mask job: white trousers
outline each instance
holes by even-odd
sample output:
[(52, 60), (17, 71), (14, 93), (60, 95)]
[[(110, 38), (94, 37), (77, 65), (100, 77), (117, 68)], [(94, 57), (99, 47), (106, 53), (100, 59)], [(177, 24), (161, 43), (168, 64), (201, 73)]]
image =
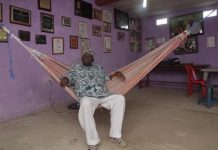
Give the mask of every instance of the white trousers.
[(80, 107), (78, 117), (79, 117), (79, 121), (81, 126), (85, 132), (87, 143), (89, 145), (95, 145), (99, 143), (100, 139), (98, 133), (96, 129), (96, 124), (94, 118), (94, 113), (96, 109), (99, 105), (109, 110), (110, 110), (111, 117), (110, 121), (111, 125), (109, 136), (115, 138), (121, 138), (121, 132), (125, 109), (125, 99), (123, 95), (114, 94), (114, 95), (109, 96), (104, 98), (100, 98), (86, 97), (81, 98), (80, 103)]

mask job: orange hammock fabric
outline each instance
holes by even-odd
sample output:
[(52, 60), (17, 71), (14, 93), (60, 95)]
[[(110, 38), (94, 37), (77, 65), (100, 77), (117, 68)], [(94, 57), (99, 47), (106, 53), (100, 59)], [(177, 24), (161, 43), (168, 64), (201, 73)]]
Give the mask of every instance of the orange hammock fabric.
[[(122, 81), (117, 78), (115, 78), (112, 80), (107, 82), (107, 88), (112, 92), (121, 94), (125, 94), (133, 87), (147, 74), (157, 65), (172, 52), (180, 45), (186, 40), (188, 34), (185, 30), (184, 32), (169, 40), (163, 44), (159, 47), (150, 52), (144, 56), (125, 66), (117, 70), (119, 70), (125, 75), (126, 79), (125, 81)], [(49, 74), (52, 77), (59, 83), (61, 78), (69, 71), (70, 67), (62, 63), (58, 62), (52, 58), (38, 51), (28, 47), (24, 44), (22, 43), (20, 39), (13, 34), (11, 34), (9, 30), (7, 28), (3, 27), (2, 27), (5, 31), (11, 35), (11, 38), (13, 38), (27, 50), (44, 68)], [(69, 87), (65, 87), (65, 89), (76, 101), (78, 97), (74, 94), (73, 90)]]

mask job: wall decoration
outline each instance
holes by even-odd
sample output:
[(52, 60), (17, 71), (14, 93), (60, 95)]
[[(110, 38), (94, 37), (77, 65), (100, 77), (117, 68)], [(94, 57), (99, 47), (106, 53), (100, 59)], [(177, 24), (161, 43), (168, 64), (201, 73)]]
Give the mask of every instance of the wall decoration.
[(51, 11), (51, 0), (38, 0), (38, 7), (40, 10)]
[(146, 38), (145, 41), (145, 48), (149, 51), (150, 51), (156, 48), (156, 44), (153, 37), (149, 37), (151, 38)]
[(198, 51), (198, 46), (197, 37), (195, 36), (191, 36), (187, 38), (186, 42), (177, 48), (174, 52), (176, 55), (185, 54), (193, 53), (197, 53)]
[(135, 44), (136, 50), (134, 51), (138, 52), (141, 52), (142, 51), (142, 47), (141, 43), (137, 43)]
[(97, 9), (93, 8), (93, 19), (95, 19), (101, 21), (102, 21), (102, 10)]
[(88, 36), (88, 27), (86, 22), (81, 22), (80, 20), (79, 25), (79, 37), (83, 38), (87, 38)]
[(74, 49), (78, 49), (78, 36), (72, 36), (71, 34), (70, 39), (70, 48)]
[(102, 19), (103, 21), (108, 23), (112, 23), (112, 13), (111, 12), (107, 10), (103, 10), (103, 14)]
[(61, 17), (62, 23), (62, 25), (65, 26), (71, 27), (71, 18), (63, 16)]
[(43, 32), (54, 33), (54, 16), (50, 14), (42, 13), (41, 14), (41, 31)]
[(165, 43), (166, 40), (165, 37), (161, 37), (157, 38), (157, 44), (158, 46), (164, 43)]
[(135, 37), (135, 41), (137, 42), (141, 42), (141, 32), (136, 32)]
[(136, 52), (136, 47), (135, 43), (131, 43), (130, 41), (130, 51), (135, 52)]
[(31, 12), (30, 10), (22, 9), (24, 8), (19, 8), (14, 6), (10, 6), (10, 23), (18, 24), (26, 26), (31, 26)]
[(30, 33), (29, 31), (18, 30), (18, 36), (21, 40), (22, 41), (30, 41), (30, 36), (31, 38)]
[(120, 29), (128, 30), (129, 28), (129, 18), (128, 13), (125, 12), (117, 9), (114, 9), (114, 16), (115, 28)]
[(52, 54), (64, 54), (64, 38), (62, 37), (53, 37), (52, 40)]
[(135, 42), (136, 40), (136, 31), (134, 30), (130, 30), (129, 32), (129, 36), (130, 42)]
[(4, 21), (3, 20), (3, 14), (1, 13), (3, 13), (2, 9), (3, 9), (2, 3), (0, 3), (0, 22)]
[(129, 20), (129, 29), (135, 29), (136, 31), (136, 24), (137, 26), (136, 22), (136, 18), (132, 17), (130, 17)]
[(117, 37), (118, 41), (125, 41), (125, 33), (123, 32), (117, 32)]
[(104, 22), (103, 25), (103, 31), (109, 33), (111, 33), (111, 24), (109, 23)]
[(101, 26), (93, 25), (92, 28), (92, 34), (95, 36), (101, 36)]
[(189, 30), (194, 26), (196, 26), (190, 34), (190, 35), (194, 35), (203, 34), (204, 30), (203, 29), (203, 22), (201, 22), (198, 26), (197, 23), (203, 19), (203, 14), (202, 12), (198, 12), (196, 13), (180, 16), (175, 17), (171, 18), (170, 19), (169, 23), (170, 29), (169, 29), (170, 31), (170, 37), (173, 37), (177, 35), (185, 30)]
[(0, 26), (0, 42), (8, 42), (8, 36), (7, 32), (5, 32)]
[(46, 44), (46, 35), (35, 35), (35, 38), (36, 44)]
[(206, 38), (206, 45), (207, 43), (206, 47), (208, 48), (212, 48), (216, 47), (216, 41), (215, 43), (216, 39), (215, 41), (215, 36), (209, 36), (207, 37)]
[(92, 4), (89, 3), (82, 0), (75, 0), (75, 5), (74, 3), (75, 9), (74, 8), (75, 12), (75, 15), (83, 17), (90, 19), (92, 19), (92, 10), (93, 12), (92, 8)]
[(81, 57), (84, 52), (85, 51), (90, 48), (90, 40), (86, 38), (81, 38), (80, 41), (81, 46), (80, 44), (81, 53)]
[(104, 52), (107, 53), (111, 53), (112, 51), (112, 41), (111, 36), (109, 36), (105, 35), (104, 38)]

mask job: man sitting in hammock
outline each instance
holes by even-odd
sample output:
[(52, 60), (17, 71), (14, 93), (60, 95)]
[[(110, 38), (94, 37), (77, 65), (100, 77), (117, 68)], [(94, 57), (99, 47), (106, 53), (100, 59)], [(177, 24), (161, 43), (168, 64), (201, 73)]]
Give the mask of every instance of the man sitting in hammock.
[(93, 64), (94, 60), (94, 56), (91, 49), (89, 49), (82, 54), (82, 64), (78, 64), (71, 68), (67, 75), (61, 79), (60, 83), (61, 87), (68, 86), (72, 87), (76, 95), (78, 96), (80, 104), (79, 113), (78, 115), (80, 124), (85, 132), (87, 142), (88, 146), (88, 150), (97, 150), (97, 147), (100, 142), (100, 139), (96, 127), (95, 121), (93, 116), (95, 111), (98, 106), (101, 106), (109, 110), (111, 115), (111, 126), (109, 136), (111, 141), (119, 146), (124, 147), (127, 145), (125, 141), (121, 139), (121, 132), (125, 109), (125, 99), (123, 95), (115, 94), (108, 92), (106, 88), (106, 81), (115, 77), (119, 77), (121, 80), (125, 80), (125, 76), (120, 72), (118, 71), (113, 74), (109, 75), (109, 76), (105, 74), (100, 65)]

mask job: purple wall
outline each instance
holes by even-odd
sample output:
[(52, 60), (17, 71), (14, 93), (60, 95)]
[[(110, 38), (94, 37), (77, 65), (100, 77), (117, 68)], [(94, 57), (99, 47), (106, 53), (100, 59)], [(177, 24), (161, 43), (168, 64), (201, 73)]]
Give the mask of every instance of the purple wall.
[[(103, 22), (88, 19), (80, 17), (74, 15), (74, 0), (52, 0), (52, 12), (43, 11), (38, 9), (38, 5), (36, 0), (32, 1), (28, 0), (16, 1), (18, 0), (0, 0), (3, 5), (3, 23), (17, 36), (19, 30), (31, 31), (31, 42), (23, 42), (28, 46), (52, 57), (59, 61), (69, 65), (80, 61), (80, 49), (69, 49), (69, 35), (78, 35), (78, 21), (88, 22), (89, 30), (88, 36), (91, 41), (91, 47), (96, 54), (95, 62), (101, 64), (108, 73), (118, 68), (127, 64), (135, 59), (137, 54), (129, 51), (129, 39), (128, 32), (125, 30), (125, 41), (121, 42), (117, 41), (117, 34), (118, 30), (114, 28), (114, 23), (112, 23), (112, 33), (107, 34), (103, 32), (101, 37), (92, 36), (92, 25), (101, 25), (102, 27)], [(0, 122), (4, 121), (42, 109), (44, 107), (49, 105), (49, 89), (48, 82), (50, 78), (41, 66), (14, 40), (10, 40), (10, 44), (13, 56), (13, 68), (16, 76), (16, 80), (11, 80), (8, 72), (9, 68), (8, 47), (8, 43), (0, 43), (0, 82), (1, 80), (0, 89)], [(9, 23), (9, 5), (31, 10), (32, 16), (31, 23), (32, 21), (31, 27), (14, 24)], [(55, 30), (54, 34), (41, 32), (40, 25), (40, 12), (51, 14), (55, 16), (54, 23), (55, 21)], [(53, 82), (53, 96), (57, 103), (64, 102), (71, 102), (72, 98), (61, 88), (60, 88), (56, 82)], [(51, 37), (64, 37), (64, 55), (52, 55), (52, 44)], [(112, 35), (112, 53), (103, 53), (103, 35)], [(47, 41), (47, 45), (39, 45), (35, 44), (35, 34), (41, 34), (46, 35)], [(71, 17), (71, 27), (66, 27), (61, 25), (61, 16)], [(113, 12), (113, 8), (100, 8), (94, 5), (92, 5), (96, 8), (109, 10), (109, 11)], [(92, 4), (95, 0), (90, 0)]]
[[(177, 55), (171, 54), (170, 57), (177, 57), (179, 58), (181, 63), (187, 63), (204, 64), (208, 64), (212, 67), (217, 67), (218, 69), (218, 51), (217, 47), (218, 43), (217, 42), (218, 32), (217, 28), (218, 24), (218, 16), (214, 17), (207, 18), (204, 22), (204, 34), (198, 36), (198, 45), (199, 51), (200, 52), (191, 54)], [(156, 39), (159, 37), (165, 37), (167, 41), (169, 38), (169, 24), (160, 26), (156, 26), (156, 19), (164, 18), (166, 17), (168, 18), (181, 15), (190, 14), (194, 12), (209, 10), (214, 9), (218, 9), (218, 5), (217, 4), (212, 6), (201, 8), (185, 10), (181, 10), (176, 12), (172, 12), (168, 14), (165, 14), (143, 18), (143, 32), (142, 39), (144, 40), (149, 37), (153, 37)], [(186, 74), (184, 71), (179, 72), (173, 71), (174, 72), (164, 71), (159, 72), (161, 71), (156, 72), (152, 71), (150, 75), (150, 80), (157, 81), (165, 81), (182, 82), (186, 82), (187, 79)], [(208, 36), (212, 36), (212, 35), (216, 37), (216, 47), (214, 48), (207, 48), (206, 45), (206, 37)], [(211, 77), (212, 82), (218, 84), (218, 75), (212, 74)], [(145, 49), (145, 45), (143, 43), (143, 49)], [(144, 52), (146, 53), (146, 49)], [(174, 87), (177, 85), (173, 85)]]

